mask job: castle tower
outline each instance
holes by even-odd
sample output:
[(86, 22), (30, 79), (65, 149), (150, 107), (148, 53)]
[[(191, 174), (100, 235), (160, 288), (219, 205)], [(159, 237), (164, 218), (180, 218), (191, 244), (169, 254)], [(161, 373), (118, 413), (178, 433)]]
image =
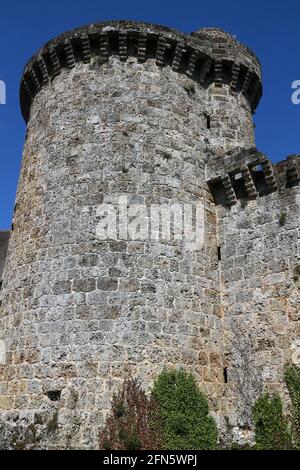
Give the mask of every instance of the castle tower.
[[(223, 419), (226, 382), (222, 334), (223, 314), (216, 207), (207, 183), (207, 161), (215, 157), (220, 160), (234, 148), (248, 149), (254, 147), (252, 115), (262, 94), (259, 64), (254, 54), (228, 34), (216, 29), (206, 29), (187, 35), (164, 27), (141, 23), (119, 21), (86, 26), (60, 36), (46, 44), (30, 61), (24, 71), (20, 91), (22, 112), (28, 126), (12, 232), (3, 277), (0, 333), (1, 347), (0, 384), (2, 393), (0, 398), (1, 420), (6, 423), (5, 440), (18, 422), (23, 427), (34, 426), (38, 434), (45, 427), (49, 432), (37, 444), (48, 448), (63, 447), (92, 448), (97, 446), (98, 430), (103, 423), (113, 394), (127, 376), (137, 377), (147, 390), (164, 366), (182, 366), (193, 371), (209, 398), (212, 410), (221, 428)], [(202, 207), (203, 239), (194, 249), (183, 239), (163, 239), (116, 237), (100, 238), (97, 229), (101, 220), (100, 207), (117, 209), (121, 196), (125, 207), (177, 204)]]

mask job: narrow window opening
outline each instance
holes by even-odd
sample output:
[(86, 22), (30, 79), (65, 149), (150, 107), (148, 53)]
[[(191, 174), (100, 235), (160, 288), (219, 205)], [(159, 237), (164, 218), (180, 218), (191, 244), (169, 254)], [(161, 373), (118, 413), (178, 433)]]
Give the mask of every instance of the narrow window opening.
[(228, 382), (228, 370), (226, 366), (223, 370), (224, 382), (226, 385)]
[(211, 119), (209, 115), (206, 115), (206, 121), (207, 129), (211, 129)]
[(219, 245), (217, 248), (218, 258), (218, 260), (221, 261), (221, 248)]
[(59, 401), (61, 396), (61, 390), (54, 390), (46, 392), (46, 394), (49, 399), (49, 400), (54, 401)]

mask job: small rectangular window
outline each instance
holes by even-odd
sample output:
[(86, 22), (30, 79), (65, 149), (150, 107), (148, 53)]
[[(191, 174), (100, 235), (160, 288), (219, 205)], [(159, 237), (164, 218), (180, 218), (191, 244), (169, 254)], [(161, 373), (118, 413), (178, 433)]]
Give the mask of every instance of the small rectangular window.
[(206, 119), (207, 129), (211, 129), (211, 119), (209, 115), (206, 115)]

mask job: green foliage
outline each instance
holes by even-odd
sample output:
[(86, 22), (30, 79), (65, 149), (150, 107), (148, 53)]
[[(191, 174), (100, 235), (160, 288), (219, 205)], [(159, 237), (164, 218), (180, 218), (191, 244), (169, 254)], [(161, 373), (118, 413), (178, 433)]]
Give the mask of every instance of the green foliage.
[(142, 446), (142, 442), (135, 427), (133, 427), (130, 432), (131, 433), (126, 434), (125, 432), (124, 438), (123, 436), (125, 446), (127, 450), (137, 450), (141, 448)]
[(255, 427), (256, 447), (257, 450), (283, 450), (292, 448), (291, 436), (290, 435), (286, 418), (283, 416), (283, 412), (281, 399), (278, 394), (271, 396), (269, 394), (265, 394), (257, 400), (253, 409), (253, 415)]
[(212, 449), (216, 448), (217, 442), (217, 429), (213, 418), (208, 414), (209, 410), (207, 401), (204, 395), (199, 389), (193, 375), (182, 370), (165, 370), (159, 375), (154, 384), (153, 394), (154, 400), (158, 403), (163, 429), (163, 434), (167, 449), (186, 450), (199, 450)]
[(234, 442), (233, 442), (231, 446), (231, 450), (244, 450), (248, 451), (251, 450), (255, 450), (255, 447), (254, 447), (249, 444), (241, 444)]
[(285, 374), (285, 380), (290, 396), (292, 404), (292, 414), (291, 418), (292, 422), (292, 432), (294, 441), (297, 448), (300, 449), (300, 368), (293, 365), (286, 367)]
[(56, 410), (53, 415), (49, 421), (48, 422), (46, 428), (47, 433), (50, 434), (56, 432), (58, 428), (58, 413)]
[(300, 272), (300, 265), (296, 265), (298, 266), (295, 266), (294, 271), (294, 277), (293, 275), (294, 282), (297, 282), (299, 280)]
[(184, 87), (184, 89), (187, 93), (189, 97), (193, 96), (195, 93), (196, 92), (194, 84), (190, 82), (188, 82), (184, 85), (183, 89)]
[(120, 418), (125, 415), (126, 412), (126, 408), (123, 402), (120, 402), (116, 404), (115, 411), (117, 417)]
[(280, 226), (284, 226), (286, 223), (287, 218), (287, 214), (284, 212), (283, 211), (280, 215), (279, 220), (279, 224)]

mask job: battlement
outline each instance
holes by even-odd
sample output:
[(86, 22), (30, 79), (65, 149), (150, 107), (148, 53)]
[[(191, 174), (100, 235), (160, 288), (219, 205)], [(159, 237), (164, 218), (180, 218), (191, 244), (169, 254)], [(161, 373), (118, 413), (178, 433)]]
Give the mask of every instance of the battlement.
[(220, 160), (218, 156), (211, 160), (207, 166), (207, 181), (215, 201), (218, 204), (229, 206), (236, 204), (238, 200), (254, 199), (257, 197), (266, 195), (278, 190), (279, 191), (290, 188), (300, 183), (300, 155), (292, 155), (285, 160), (276, 164), (272, 164), (265, 155), (261, 153), (255, 148), (246, 150), (236, 149)]
[(202, 86), (206, 87), (213, 83), (217, 87), (221, 87), (226, 84), (230, 86), (233, 93), (244, 93), (254, 112), (262, 95), (261, 71), (259, 62), (253, 52), (238, 42), (229, 34), (217, 29), (209, 28), (195, 32), (190, 35), (181, 33), (175, 30), (160, 26), (146, 23), (122, 21), (112, 21), (88, 25), (63, 34), (47, 43), (26, 65), (21, 82), (20, 93), (21, 108), (24, 119), (28, 121), (32, 101), (41, 88), (45, 86), (58, 75), (63, 68), (72, 69), (79, 62), (88, 63), (92, 61), (94, 57), (100, 58), (101, 62), (105, 62), (113, 55), (118, 55), (121, 61), (126, 61), (129, 56), (137, 57), (138, 61), (144, 62), (150, 59), (155, 59), (158, 66), (170, 66), (175, 72), (182, 73)]

